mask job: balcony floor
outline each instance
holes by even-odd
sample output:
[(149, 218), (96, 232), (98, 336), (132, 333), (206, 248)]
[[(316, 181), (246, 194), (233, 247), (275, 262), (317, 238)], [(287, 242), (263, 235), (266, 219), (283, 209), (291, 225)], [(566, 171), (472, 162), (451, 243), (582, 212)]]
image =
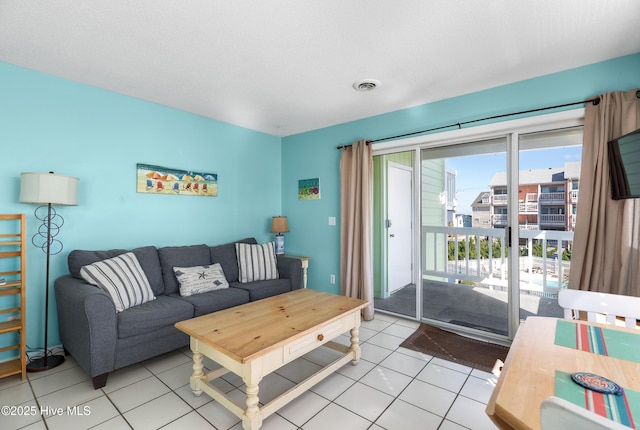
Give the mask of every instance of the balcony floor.
[[(424, 280), (423, 285), (423, 318), (427, 318), (473, 328), (501, 335), (507, 335), (507, 292), (495, 290), (484, 287), (474, 287), (466, 285)], [(394, 293), (389, 297), (384, 299), (374, 298), (374, 309), (414, 317), (416, 305), (416, 295), (415, 284), (410, 284)], [(562, 317), (563, 312), (556, 299), (527, 294), (520, 294), (520, 318), (524, 319), (528, 316), (539, 316)]]

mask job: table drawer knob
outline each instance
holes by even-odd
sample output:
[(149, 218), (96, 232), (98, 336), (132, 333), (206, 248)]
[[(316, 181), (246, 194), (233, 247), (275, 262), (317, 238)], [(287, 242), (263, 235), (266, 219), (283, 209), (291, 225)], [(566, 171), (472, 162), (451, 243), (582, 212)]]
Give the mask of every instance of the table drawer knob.
[(323, 341), (324, 337), (323, 334), (318, 334), (317, 338), (318, 340), (319, 341)]

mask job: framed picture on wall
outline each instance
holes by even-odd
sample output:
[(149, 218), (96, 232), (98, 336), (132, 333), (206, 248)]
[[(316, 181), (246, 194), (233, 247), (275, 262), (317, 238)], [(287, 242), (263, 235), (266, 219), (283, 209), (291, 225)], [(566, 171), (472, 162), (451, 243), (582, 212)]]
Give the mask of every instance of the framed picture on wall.
[(298, 196), (299, 200), (320, 200), (320, 185), (319, 178), (313, 178), (311, 179), (303, 179), (298, 181)]
[(137, 186), (137, 192), (141, 193), (160, 194), (169, 194), (216, 197), (218, 193), (217, 174), (197, 172), (146, 164), (138, 163), (136, 176)]

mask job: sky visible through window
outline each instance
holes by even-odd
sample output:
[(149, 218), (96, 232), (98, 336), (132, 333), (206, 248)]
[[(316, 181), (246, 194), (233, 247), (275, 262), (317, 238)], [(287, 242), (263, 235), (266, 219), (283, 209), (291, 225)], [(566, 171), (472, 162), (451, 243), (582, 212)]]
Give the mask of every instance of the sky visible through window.
[[(456, 184), (458, 204), (456, 214), (472, 214), (471, 205), (476, 196), (483, 191), (489, 191), (489, 184), (496, 172), (506, 172), (506, 153), (497, 153), (493, 154), (446, 158), (447, 167), (457, 170)], [(581, 161), (581, 146), (567, 146), (563, 147), (520, 151), (519, 158), (520, 170), (538, 169), (562, 167), (565, 162)]]

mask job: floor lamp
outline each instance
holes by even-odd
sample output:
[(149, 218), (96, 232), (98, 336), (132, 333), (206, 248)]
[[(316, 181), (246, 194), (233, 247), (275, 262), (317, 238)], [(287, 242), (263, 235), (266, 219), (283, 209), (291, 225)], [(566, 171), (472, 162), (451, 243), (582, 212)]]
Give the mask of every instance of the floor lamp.
[(32, 240), (33, 245), (42, 249), (46, 256), (44, 339), (44, 352), (42, 357), (32, 360), (26, 365), (27, 371), (32, 372), (44, 371), (55, 367), (64, 362), (64, 355), (53, 355), (48, 348), (49, 284), (50, 256), (60, 253), (63, 247), (62, 242), (55, 238), (63, 224), (64, 220), (51, 205), (77, 205), (77, 192), (78, 178), (50, 173), (21, 173), (20, 202), (40, 205), (35, 211), (35, 217), (42, 222)]

